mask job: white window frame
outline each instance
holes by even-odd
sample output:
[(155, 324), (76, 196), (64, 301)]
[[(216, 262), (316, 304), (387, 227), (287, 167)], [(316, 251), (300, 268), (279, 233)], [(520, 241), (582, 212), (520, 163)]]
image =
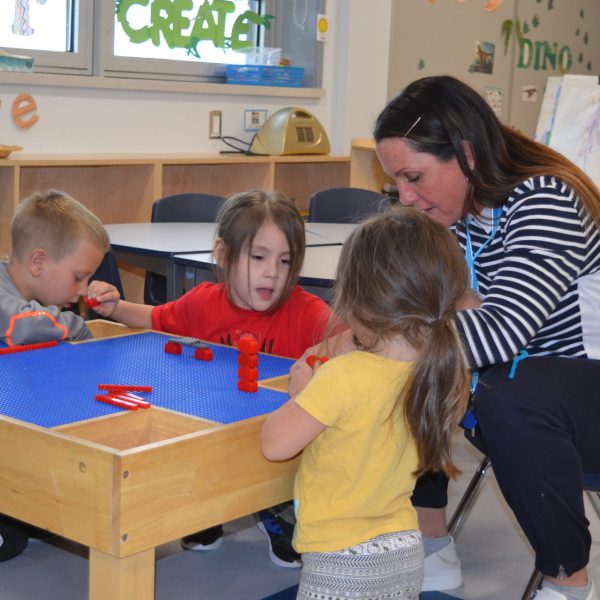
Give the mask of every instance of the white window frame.
[[(28, 74), (28, 80), (35, 83), (36, 74), (40, 74), (41, 81), (50, 74), (82, 76), (73, 80), (74, 87), (88, 87), (98, 85), (105, 88), (126, 85), (148, 89), (152, 81), (161, 87), (171, 81), (194, 84), (203, 83), (225, 83), (225, 65), (216, 63), (135, 58), (114, 56), (114, 0), (77, 0), (75, 26), (76, 52), (54, 52), (4, 48), (14, 54), (27, 54), (34, 58), (34, 75)], [(323, 52), (322, 43), (319, 43), (294, 65), (305, 67), (305, 88), (273, 88), (258, 86), (232, 86), (215, 88), (215, 93), (223, 93), (223, 89), (230, 89), (232, 93), (242, 93), (238, 88), (250, 95), (288, 95), (292, 92), (303, 97), (320, 97), (322, 93), (322, 70)], [(292, 53), (302, 37), (301, 32), (291, 29), (282, 22), (282, 14), (293, 7), (291, 0), (267, 0), (265, 10), (266, 14), (275, 14), (271, 30), (259, 30), (260, 37), (268, 47), (282, 47), (285, 53), (287, 44)], [(324, 13), (326, 0), (307, 0), (310, 8), (309, 19), (314, 19), (315, 11)], [(19, 79), (20, 75), (16, 73), (4, 73), (5, 78)], [(110, 84), (116, 79), (121, 79), (122, 83)], [(61, 84), (69, 85), (66, 78)]]
[(34, 71), (40, 73), (54, 73), (84, 75), (92, 75), (93, 29), (93, 0), (80, 0), (75, 3), (74, 34), (76, 41), (76, 52), (60, 52), (4, 47), (5, 51), (18, 55), (26, 55), (34, 58)]

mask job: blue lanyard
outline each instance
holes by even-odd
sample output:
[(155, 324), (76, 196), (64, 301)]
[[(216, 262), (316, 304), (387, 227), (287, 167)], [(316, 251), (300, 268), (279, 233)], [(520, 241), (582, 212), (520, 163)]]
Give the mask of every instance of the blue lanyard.
[[(470, 274), (470, 284), (472, 289), (478, 293), (479, 288), (475, 266), (475, 261), (484, 249), (488, 246), (495, 236), (499, 226), (500, 218), (502, 211), (502, 207), (492, 209), (492, 229), (490, 235), (475, 254), (473, 254), (472, 244), (469, 226), (471, 219), (470, 215), (465, 216), (466, 236), (466, 242), (465, 255)], [(470, 406), (466, 413), (462, 424), (465, 429), (470, 430), (473, 436), (477, 424), (477, 420)], [(471, 379), (470, 390), (471, 402), (478, 384), (479, 374), (477, 371), (473, 371)]]
[(471, 219), (470, 215), (465, 216), (466, 236), (466, 242), (465, 255), (470, 274), (470, 280), (471, 288), (475, 291), (479, 291), (479, 287), (475, 267), (475, 261), (484, 249), (488, 246), (495, 236), (499, 226), (502, 207), (492, 209), (492, 229), (490, 234), (486, 241), (485, 241), (474, 255), (473, 252), (471, 237), (469, 226)]

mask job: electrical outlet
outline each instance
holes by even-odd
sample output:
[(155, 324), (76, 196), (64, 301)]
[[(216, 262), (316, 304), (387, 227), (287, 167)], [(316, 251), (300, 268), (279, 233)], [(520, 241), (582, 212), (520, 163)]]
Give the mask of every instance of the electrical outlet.
[(214, 110), (209, 112), (209, 139), (216, 139), (221, 138), (222, 115), (222, 111), (218, 110)]
[(263, 109), (248, 109), (244, 111), (244, 127), (245, 131), (258, 131), (263, 124), (266, 120), (267, 116), (267, 110)]

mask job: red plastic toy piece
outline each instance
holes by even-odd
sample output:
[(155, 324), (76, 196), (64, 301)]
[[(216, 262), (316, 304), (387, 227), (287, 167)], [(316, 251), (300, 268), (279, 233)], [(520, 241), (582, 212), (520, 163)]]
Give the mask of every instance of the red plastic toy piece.
[(308, 356), (307, 355), (306, 362), (311, 368), (314, 368), (315, 363), (318, 359), (321, 364), (323, 364), (329, 359), (325, 356), (323, 356), (319, 357), (313, 354), (312, 354)]
[(256, 354), (259, 350), (259, 346), (257, 341), (252, 334), (243, 334), (240, 338), (238, 342), (238, 350), (243, 353), (252, 354)]
[(100, 394), (95, 396), (95, 399), (102, 402), (116, 406), (121, 408), (125, 408), (129, 410), (137, 410), (138, 406), (136, 403), (118, 398), (116, 398), (110, 395), (102, 395)]
[(150, 403), (144, 400), (143, 398), (127, 393), (122, 394), (118, 393), (111, 393), (107, 396), (121, 400), (132, 403), (136, 404), (139, 408), (146, 409), (150, 407)]
[(257, 381), (251, 381), (244, 379), (240, 379), (237, 386), (239, 391), (243, 391), (247, 392), (254, 393), (258, 391), (258, 385)]
[(238, 369), (238, 375), (239, 379), (242, 379), (250, 381), (256, 381), (258, 378), (258, 369), (246, 366), (243, 366)]
[(210, 347), (200, 347), (195, 350), (194, 357), (198, 360), (209, 361), (213, 360), (213, 353)]
[(168, 341), (165, 345), (164, 349), (166, 353), (177, 355), (180, 355), (182, 352), (182, 348), (181, 344), (178, 343), (173, 341)]
[(6, 348), (0, 348), (0, 355), (10, 354), (27, 351), (40, 349), (49, 347), (53, 347), (58, 345), (58, 340), (52, 340), (51, 341), (29, 344), (10, 346)]
[(258, 377), (258, 355), (259, 345), (255, 337), (251, 334), (243, 334), (238, 341), (238, 365), (240, 365), (238, 372), (239, 381), (238, 382), (238, 390), (253, 393), (258, 391), (258, 385), (257, 381)]
[(130, 391), (145, 392), (152, 392), (153, 389), (152, 386), (142, 385), (111, 384), (99, 384), (98, 387), (99, 390), (103, 390), (111, 392), (126, 392)]
[(240, 352), (238, 356), (238, 366), (257, 367), (258, 365), (258, 354), (249, 354)]
[(99, 305), (100, 303), (96, 298), (92, 298), (86, 295), (83, 298), (84, 302), (88, 307), (92, 309)]

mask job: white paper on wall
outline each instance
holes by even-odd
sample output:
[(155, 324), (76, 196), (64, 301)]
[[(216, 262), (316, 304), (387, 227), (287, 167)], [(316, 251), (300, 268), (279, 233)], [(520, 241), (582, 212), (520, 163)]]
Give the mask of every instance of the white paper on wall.
[(551, 76), (548, 77), (542, 102), (538, 121), (534, 137), (535, 141), (548, 145), (550, 139), (550, 135), (554, 121), (556, 109), (560, 93), (562, 81), (562, 76)]
[(597, 76), (582, 76), (568, 75), (563, 77), (548, 145), (558, 151), (571, 160), (586, 172), (599, 187), (600, 185), (600, 87)]

